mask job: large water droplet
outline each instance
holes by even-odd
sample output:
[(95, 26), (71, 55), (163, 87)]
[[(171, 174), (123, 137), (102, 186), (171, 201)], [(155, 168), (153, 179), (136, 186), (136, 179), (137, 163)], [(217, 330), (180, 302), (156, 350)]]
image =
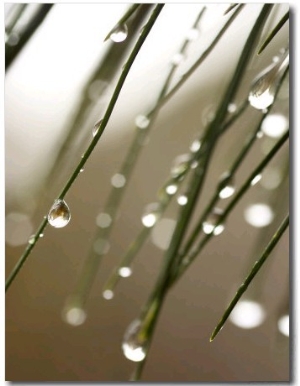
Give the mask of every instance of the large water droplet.
[(208, 215), (207, 219), (203, 222), (202, 227), (203, 231), (205, 234), (209, 234), (213, 233), (214, 235), (218, 235), (222, 233), (224, 229), (224, 225), (222, 224), (216, 225), (220, 220), (220, 218), (224, 211), (218, 208), (214, 208), (212, 212)]
[(251, 329), (257, 327), (263, 323), (265, 319), (266, 315), (266, 311), (261, 304), (255, 301), (249, 300), (241, 300), (235, 307), (229, 317), (230, 321), (237, 326), (244, 329)]
[(160, 207), (158, 203), (153, 203), (146, 206), (145, 211), (142, 217), (142, 222), (144, 226), (149, 228), (155, 225), (155, 224), (159, 218), (160, 214)]
[(177, 192), (178, 188), (179, 187), (175, 184), (169, 184), (166, 188), (166, 190), (165, 188), (167, 194), (169, 195), (173, 195)]
[(287, 68), (289, 64), (289, 52), (287, 51), (278, 62), (270, 66), (265, 70), (255, 79), (248, 97), (249, 102), (255, 109), (263, 110), (267, 108), (273, 104), (275, 96), (276, 89), (281, 78)]
[(146, 355), (145, 344), (146, 342), (141, 339), (139, 335), (141, 326), (141, 320), (134, 320), (128, 327), (124, 335), (122, 346), (122, 349), (125, 357), (130, 360), (135, 362), (139, 362), (145, 359)]
[(128, 29), (126, 24), (124, 24), (116, 26), (112, 33), (111, 32), (110, 38), (113, 42), (117, 43), (122, 42), (127, 38), (128, 34)]
[(66, 226), (69, 222), (71, 218), (71, 215), (70, 210), (68, 206), (64, 200), (58, 199), (57, 201), (56, 199), (50, 210), (48, 216), (48, 221), (50, 225), (56, 228), (60, 228)]
[(188, 201), (188, 197), (185, 195), (181, 195), (179, 196), (178, 196), (177, 200), (178, 204), (182, 206), (186, 205)]
[(175, 158), (173, 165), (171, 169), (171, 174), (173, 178), (179, 178), (185, 174), (188, 169), (189, 169), (190, 165), (191, 156), (188, 154), (184, 154)]

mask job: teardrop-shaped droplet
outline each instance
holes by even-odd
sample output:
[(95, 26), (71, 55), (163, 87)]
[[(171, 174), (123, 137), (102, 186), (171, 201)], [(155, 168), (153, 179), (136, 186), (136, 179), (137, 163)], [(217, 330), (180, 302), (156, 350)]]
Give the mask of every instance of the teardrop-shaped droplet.
[(112, 33), (111, 32), (110, 38), (113, 42), (117, 43), (122, 42), (127, 38), (128, 34), (128, 29), (126, 24), (124, 24), (116, 26)]
[(213, 233), (214, 235), (218, 235), (222, 233), (224, 229), (224, 225), (222, 224), (217, 224), (220, 220), (220, 218), (224, 211), (218, 208), (214, 208), (212, 212), (208, 215), (207, 219), (203, 222), (202, 227), (203, 231), (205, 234), (209, 234)]
[(139, 320), (134, 320), (128, 327), (124, 335), (122, 346), (122, 349), (125, 357), (130, 360), (135, 362), (139, 362), (145, 359), (146, 355), (145, 344), (147, 343), (140, 337), (141, 321)]
[(186, 173), (190, 166), (191, 156), (188, 154), (184, 154), (175, 158), (173, 165), (171, 169), (171, 174), (173, 178), (179, 178), (183, 176)]
[(160, 207), (158, 203), (154, 203), (147, 205), (147, 206), (141, 220), (144, 226), (149, 228), (153, 227), (159, 218), (160, 216)]
[(96, 136), (98, 132), (100, 127), (103, 120), (104, 119), (101, 119), (97, 121), (94, 125), (92, 133), (93, 137), (95, 137)]
[(248, 98), (250, 105), (257, 109), (262, 110), (266, 109), (273, 104), (275, 96), (276, 89), (281, 78), (287, 68), (289, 64), (289, 52), (287, 51), (277, 63), (274, 63), (265, 70), (260, 74), (258, 76), (254, 82), (250, 92)]
[(60, 228), (66, 226), (69, 222), (71, 218), (71, 215), (70, 210), (68, 206), (64, 200), (58, 200), (55, 201), (49, 212), (48, 217), (48, 221), (50, 225), (56, 228)]

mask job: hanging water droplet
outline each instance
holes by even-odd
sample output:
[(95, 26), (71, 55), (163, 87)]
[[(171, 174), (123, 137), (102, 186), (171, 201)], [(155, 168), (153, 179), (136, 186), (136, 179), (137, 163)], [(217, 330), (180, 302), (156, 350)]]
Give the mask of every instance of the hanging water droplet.
[(97, 121), (94, 125), (92, 133), (92, 134), (94, 138), (97, 134), (102, 123), (103, 119), (101, 119)]
[(96, 224), (101, 228), (107, 228), (111, 225), (112, 221), (112, 220), (111, 216), (107, 213), (99, 213), (96, 218)]
[(111, 184), (116, 188), (121, 188), (126, 184), (126, 180), (125, 176), (119, 173), (114, 174), (111, 179)]
[(177, 200), (178, 204), (182, 206), (186, 205), (188, 201), (188, 197), (185, 195), (181, 195), (179, 196), (178, 196)]
[(40, 238), (44, 237), (44, 234), (42, 232), (39, 236)]
[(190, 151), (194, 153), (198, 152), (198, 151), (201, 147), (201, 142), (197, 139), (195, 140), (194, 140), (190, 146)]
[(186, 39), (190, 41), (193, 41), (197, 39), (199, 35), (199, 31), (195, 28), (191, 28), (193, 29), (188, 30), (186, 34)]
[(114, 294), (112, 290), (106, 289), (108, 290), (103, 291), (102, 295), (104, 299), (109, 300), (111, 300), (114, 296)]
[(63, 311), (63, 315), (62, 315), (65, 322), (73, 326), (77, 326), (82, 325), (85, 321), (87, 316), (85, 311), (82, 308), (78, 307), (73, 307)]
[(135, 119), (135, 123), (137, 127), (141, 129), (145, 129), (149, 126), (150, 122), (149, 118), (147, 116), (143, 115), (138, 115)]
[(253, 178), (251, 182), (251, 186), (254, 186), (255, 185), (261, 180), (262, 176), (263, 175), (259, 174), (257, 175)]
[(119, 275), (120, 276), (124, 278), (126, 278), (130, 276), (131, 276), (132, 272), (132, 269), (130, 267), (122, 266), (124, 267), (120, 267), (118, 271)]
[(268, 226), (273, 221), (274, 217), (274, 213), (272, 209), (269, 205), (262, 203), (258, 203), (249, 206), (245, 209), (244, 214), (245, 220), (251, 225), (259, 228)]
[(170, 195), (174, 195), (177, 191), (178, 190), (178, 186), (175, 184), (171, 184), (167, 186), (165, 190), (166, 190), (166, 193)]
[(28, 241), (29, 244), (33, 245), (35, 243), (36, 239), (35, 235), (34, 235), (30, 236), (30, 237)]
[(49, 212), (48, 217), (48, 221), (50, 225), (56, 228), (60, 228), (66, 226), (69, 222), (71, 218), (71, 215), (70, 210), (68, 206), (64, 200), (58, 199), (59, 200), (55, 200), (55, 201)]
[(81, 168), (80, 171), (80, 173), (84, 172), (84, 168)]
[(282, 76), (287, 68), (289, 64), (289, 52), (287, 51), (278, 62), (273, 64), (270, 66), (260, 74), (258, 76), (254, 82), (248, 97), (249, 103), (255, 108), (261, 110), (265, 109), (272, 105), (274, 101), (276, 89), (279, 82)]
[(135, 362), (139, 362), (145, 359), (146, 355), (145, 345), (146, 341), (140, 338), (141, 320), (134, 320), (128, 327), (124, 335), (122, 346), (122, 349), (125, 357), (130, 360)]
[(188, 154), (184, 154), (175, 158), (173, 165), (171, 169), (171, 174), (173, 178), (179, 178), (185, 174), (189, 168), (190, 166), (191, 156)]
[(124, 24), (116, 26), (112, 33), (111, 32), (110, 38), (113, 42), (118, 43), (122, 42), (127, 38), (128, 34), (128, 29), (126, 24)]
[(214, 235), (218, 235), (223, 232), (224, 228), (223, 224), (216, 225), (220, 220), (220, 218), (224, 211), (218, 208), (214, 208), (212, 212), (208, 215), (207, 219), (203, 222), (202, 227), (203, 231), (205, 234), (209, 234), (213, 233)]
[(184, 55), (180, 53), (176, 53), (173, 57), (171, 61), (171, 63), (175, 66), (179, 65), (184, 59)]
[(160, 207), (158, 203), (154, 203), (147, 205), (147, 206), (141, 220), (144, 226), (149, 228), (154, 226), (158, 219), (159, 219), (160, 213)]

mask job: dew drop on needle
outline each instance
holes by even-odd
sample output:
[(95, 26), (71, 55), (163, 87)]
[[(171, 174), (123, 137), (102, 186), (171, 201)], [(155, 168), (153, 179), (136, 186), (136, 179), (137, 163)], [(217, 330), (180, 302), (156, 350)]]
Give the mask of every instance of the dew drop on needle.
[(48, 215), (48, 221), (50, 225), (56, 228), (60, 228), (66, 226), (69, 222), (71, 218), (71, 215), (70, 210), (68, 206), (64, 200), (57, 199), (54, 203), (51, 208)]

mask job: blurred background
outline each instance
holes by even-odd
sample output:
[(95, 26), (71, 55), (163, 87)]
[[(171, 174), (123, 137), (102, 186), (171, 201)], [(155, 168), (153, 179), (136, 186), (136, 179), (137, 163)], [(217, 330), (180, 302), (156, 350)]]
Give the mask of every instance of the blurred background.
[[(62, 314), (66, 300), (74, 290), (97, 229), (96, 219), (103, 209), (111, 189), (111, 178), (118, 172), (135, 133), (135, 118), (151, 110), (173, 62), (178, 62), (172, 85), (176, 83), (210, 43), (232, 13), (224, 14), (230, 4), (209, 4), (183, 59), (175, 56), (204, 4), (167, 4), (134, 62), (103, 136), (66, 197), (72, 218), (67, 227), (60, 229), (48, 227), (6, 295), (6, 380), (28, 382), (65, 381), (126, 382), (135, 366), (123, 356), (121, 346), (124, 332), (131, 321), (137, 318), (156, 280), (179, 210), (177, 199), (184, 190), (179, 191), (134, 261), (132, 276), (120, 281), (113, 299), (107, 300), (102, 297), (103, 286), (110, 273), (142, 227), (141, 217), (147, 204), (155, 202), (158, 189), (167, 180), (174, 158), (188, 152), (191, 144), (200, 134), (216, 109), (229, 82), (246, 39), (261, 9), (261, 4), (247, 4), (205, 61), (161, 109), (145, 143), (124, 194), (110, 238), (110, 247), (103, 259), (86, 305), (86, 320), (76, 326), (66, 322)], [(6, 69), (5, 79), (6, 257), (6, 278), (12, 270), (35, 231), (77, 164), (91, 140), (94, 125), (103, 115), (127, 57), (152, 9), (150, 5), (144, 5), (136, 18), (128, 27), (128, 38), (122, 42), (104, 41), (107, 34), (128, 9), (129, 4), (56, 4), (48, 10), (43, 21), (21, 51)], [(286, 143), (265, 170), (259, 182), (249, 190), (228, 218), (224, 232), (211, 240), (201, 254), (169, 293), (160, 316), (142, 379), (148, 382), (216, 382), (289, 381), (289, 332), (287, 319), (289, 303), (289, 240), (287, 231), (243, 299), (256, 306), (249, 311), (246, 306), (229, 321), (213, 343), (208, 340), (230, 299), (284, 217), (289, 208), (288, 147)], [(193, 217), (193, 224), (209, 200), (221, 175), (229, 168), (242, 145), (259, 122), (262, 112), (250, 107), (219, 140), (210, 164), (203, 192)], [(288, 45), (289, 27), (288, 21), (262, 54), (253, 56), (232, 108), (232, 112), (247, 97), (253, 79), (270, 64), (279, 60)], [(238, 188), (283, 133), (275, 127), (258, 139), (236, 174), (234, 185)], [(6, 29), (11, 30), (6, 36), (7, 52), (19, 44), (23, 31), (39, 10), (40, 4), (27, 5), (12, 30), (11, 25), (17, 12), (16, 4), (5, 4)], [(272, 111), (284, 120), (284, 130), (288, 128), (289, 110), (288, 78), (284, 83)], [(288, 10), (288, 6), (276, 4), (262, 33), (261, 42)], [(225, 207), (229, 198), (219, 204)]]

